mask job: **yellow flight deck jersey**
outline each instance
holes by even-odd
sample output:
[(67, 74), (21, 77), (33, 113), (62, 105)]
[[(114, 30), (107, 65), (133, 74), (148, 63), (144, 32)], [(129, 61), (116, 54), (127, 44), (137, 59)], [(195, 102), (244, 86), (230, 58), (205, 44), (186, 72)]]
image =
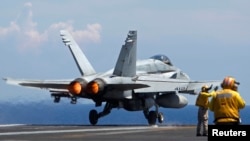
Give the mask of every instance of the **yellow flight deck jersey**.
[(209, 105), (209, 109), (214, 112), (214, 116), (215, 122), (236, 122), (238, 121), (240, 117), (239, 113), (239, 109), (243, 109), (245, 106), (245, 102), (237, 91), (234, 91), (230, 89), (222, 89), (224, 90), (217, 91), (216, 94), (214, 94)]
[(208, 98), (212, 96), (215, 92), (216, 91), (213, 91), (209, 93), (207, 92), (200, 92), (196, 100), (196, 104), (194, 105), (206, 108), (210, 107), (209, 106), (209, 99)]

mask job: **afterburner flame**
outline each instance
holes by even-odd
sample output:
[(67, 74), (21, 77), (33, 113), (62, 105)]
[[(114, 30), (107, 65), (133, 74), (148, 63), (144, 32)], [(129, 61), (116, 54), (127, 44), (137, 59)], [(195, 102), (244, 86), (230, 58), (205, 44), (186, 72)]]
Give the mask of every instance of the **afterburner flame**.
[(80, 83), (76, 81), (73, 82), (72, 81), (68, 87), (69, 92), (72, 94), (79, 95), (81, 93), (82, 89), (82, 87)]
[(87, 92), (91, 94), (97, 94), (99, 91), (99, 87), (98, 83), (93, 81), (94, 82), (90, 82), (87, 86)]

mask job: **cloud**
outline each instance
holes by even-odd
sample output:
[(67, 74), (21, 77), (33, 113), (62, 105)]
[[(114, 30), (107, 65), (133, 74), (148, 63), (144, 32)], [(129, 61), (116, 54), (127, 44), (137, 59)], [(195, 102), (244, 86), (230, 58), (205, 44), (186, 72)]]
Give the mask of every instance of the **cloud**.
[(9, 27), (4, 27), (6, 28), (0, 27), (0, 37), (4, 37), (8, 36), (8, 35), (18, 31), (20, 30), (18, 25), (14, 22), (10, 22), (10, 23)]
[(36, 49), (40, 47), (45, 43), (53, 41), (54, 38), (57, 38), (61, 29), (68, 30), (78, 42), (82, 43), (89, 42), (99, 42), (100, 40), (101, 25), (97, 23), (87, 25), (86, 29), (78, 30), (73, 28), (73, 21), (60, 22), (52, 23), (48, 28), (43, 31), (39, 31), (38, 29), (38, 25), (33, 19), (32, 3), (28, 2), (24, 4), (24, 8), (22, 12), (18, 15), (16, 19), (10, 22), (10, 24), (6, 27), (1, 27), (0, 25), (0, 37), (4, 40), (10, 40), (14, 42), (17, 42), (18, 48), (19, 50), (24, 51)]
[(67, 22), (60, 22), (53, 24), (49, 27), (48, 32), (50, 33), (55, 30), (58, 31), (62, 29), (69, 31), (77, 42), (79, 43), (94, 42), (99, 42), (101, 37), (100, 34), (100, 32), (102, 28), (100, 24), (99, 23), (89, 24), (87, 25), (86, 29), (82, 30), (78, 30), (74, 29), (72, 20)]

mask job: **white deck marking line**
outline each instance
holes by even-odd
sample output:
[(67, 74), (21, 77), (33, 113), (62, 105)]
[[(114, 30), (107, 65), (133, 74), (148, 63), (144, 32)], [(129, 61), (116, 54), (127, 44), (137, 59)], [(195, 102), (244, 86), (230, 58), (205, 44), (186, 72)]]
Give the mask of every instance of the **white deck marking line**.
[(37, 134), (43, 134), (60, 133), (64, 133), (81, 132), (90, 132), (107, 131), (116, 131), (121, 130), (119, 131), (130, 130), (146, 130), (151, 129), (156, 127), (119, 127), (117, 128), (101, 128), (95, 129), (97, 128), (93, 129), (80, 129), (64, 130), (55, 130), (39, 131), (26, 131), (14, 132), (10, 132), (0, 133), (0, 136), (11, 135), (20, 135)]

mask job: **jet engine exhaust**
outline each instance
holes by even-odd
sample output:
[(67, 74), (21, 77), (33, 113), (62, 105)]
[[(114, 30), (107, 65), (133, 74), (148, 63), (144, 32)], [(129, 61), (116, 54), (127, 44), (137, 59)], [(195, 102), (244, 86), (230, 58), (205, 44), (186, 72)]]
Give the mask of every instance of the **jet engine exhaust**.
[(102, 80), (97, 80), (99, 79), (92, 81), (87, 84), (86, 89), (87, 93), (89, 94), (96, 95), (100, 93), (103, 89), (105, 84)]
[(97, 82), (93, 81), (88, 84), (86, 90), (87, 88), (87, 93), (93, 94), (97, 94), (99, 91), (99, 86)]
[(68, 89), (71, 94), (78, 95), (82, 93), (80, 92), (84, 89), (83, 88), (80, 82), (76, 81), (73, 81), (69, 84)]

